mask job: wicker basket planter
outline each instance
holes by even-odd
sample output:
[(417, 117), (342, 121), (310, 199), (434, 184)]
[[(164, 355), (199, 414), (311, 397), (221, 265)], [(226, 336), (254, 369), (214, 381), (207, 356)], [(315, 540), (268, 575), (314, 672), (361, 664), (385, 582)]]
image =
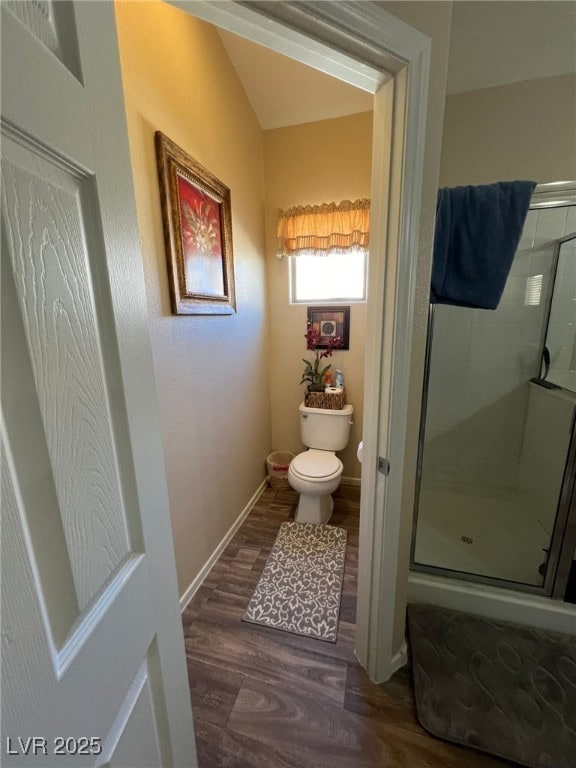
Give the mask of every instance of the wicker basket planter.
[(346, 393), (345, 389), (340, 393), (314, 392), (306, 392), (305, 394), (304, 403), (306, 407), (325, 409), (339, 410), (343, 409), (346, 404)]
[(266, 460), (267, 470), (268, 475), (267, 480), (269, 486), (277, 490), (288, 489), (290, 486), (287, 475), (290, 462), (294, 458), (294, 454), (288, 452), (279, 451), (269, 454)]

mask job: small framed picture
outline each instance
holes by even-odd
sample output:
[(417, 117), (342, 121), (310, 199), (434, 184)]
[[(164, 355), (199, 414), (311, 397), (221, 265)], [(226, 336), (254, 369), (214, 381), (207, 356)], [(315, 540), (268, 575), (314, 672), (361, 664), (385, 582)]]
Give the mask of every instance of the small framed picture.
[(155, 138), (161, 197), (161, 202), (172, 310), (174, 314), (231, 314), (236, 312), (233, 267), (230, 190), (226, 186), (161, 132), (156, 132)]
[(343, 344), (337, 348), (340, 349), (349, 350), (349, 338), (350, 306), (345, 306), (315, 307), (307, 308), (308, 321), (317, 331), (321, 340), (316, 348), (328, 348), (330, 340), (341, 336)]

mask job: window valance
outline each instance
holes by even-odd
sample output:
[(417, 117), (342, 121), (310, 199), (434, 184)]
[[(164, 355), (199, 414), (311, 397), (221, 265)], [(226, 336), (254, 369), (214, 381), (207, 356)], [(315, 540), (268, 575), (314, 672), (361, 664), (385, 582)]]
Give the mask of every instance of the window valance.
[(280, 254), (295, 255), (300, 252), (314, 252), (324, 253), (361, 248), (367, 249), (369, 241), (370, 199), (360, 199), (355, 201), (346, 200), (339, 203), (328, 203), (316, 206), (298, 206), (279, 213), (278, 230), (279, 250)]

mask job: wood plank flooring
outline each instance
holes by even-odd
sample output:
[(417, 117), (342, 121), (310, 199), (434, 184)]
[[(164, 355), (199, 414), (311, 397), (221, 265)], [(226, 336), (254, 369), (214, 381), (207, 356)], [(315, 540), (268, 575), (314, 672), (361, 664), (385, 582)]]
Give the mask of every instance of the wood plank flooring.
[(354, 651), (358, 550), (359, 488), (342, 485), (335, 494), (335, 509), (330, 523), (348, 529), (348, 539), (338, 638), (334, 644), (240, 621), (283, 521), (293, 519), (297, 498), (295, 492), (266, 489), (182, 615), (200, 768), (420, 768), (503, 768), (511, 763), (433, 738), (418, 724), (409, 669), (401, 669), (386, 685), (374, 685), (355, 660)]

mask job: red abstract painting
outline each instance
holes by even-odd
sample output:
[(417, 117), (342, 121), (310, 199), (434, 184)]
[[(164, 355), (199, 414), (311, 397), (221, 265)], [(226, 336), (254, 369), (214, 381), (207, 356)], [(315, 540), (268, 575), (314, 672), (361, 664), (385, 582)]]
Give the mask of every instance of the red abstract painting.
[(224, 268), (222, 254), (221, 219), (219, 203), (192, 184), (182, 176), (178, 175), (178, 195), (186, 288), (186, 292), (191, 295), (224, 296)]

